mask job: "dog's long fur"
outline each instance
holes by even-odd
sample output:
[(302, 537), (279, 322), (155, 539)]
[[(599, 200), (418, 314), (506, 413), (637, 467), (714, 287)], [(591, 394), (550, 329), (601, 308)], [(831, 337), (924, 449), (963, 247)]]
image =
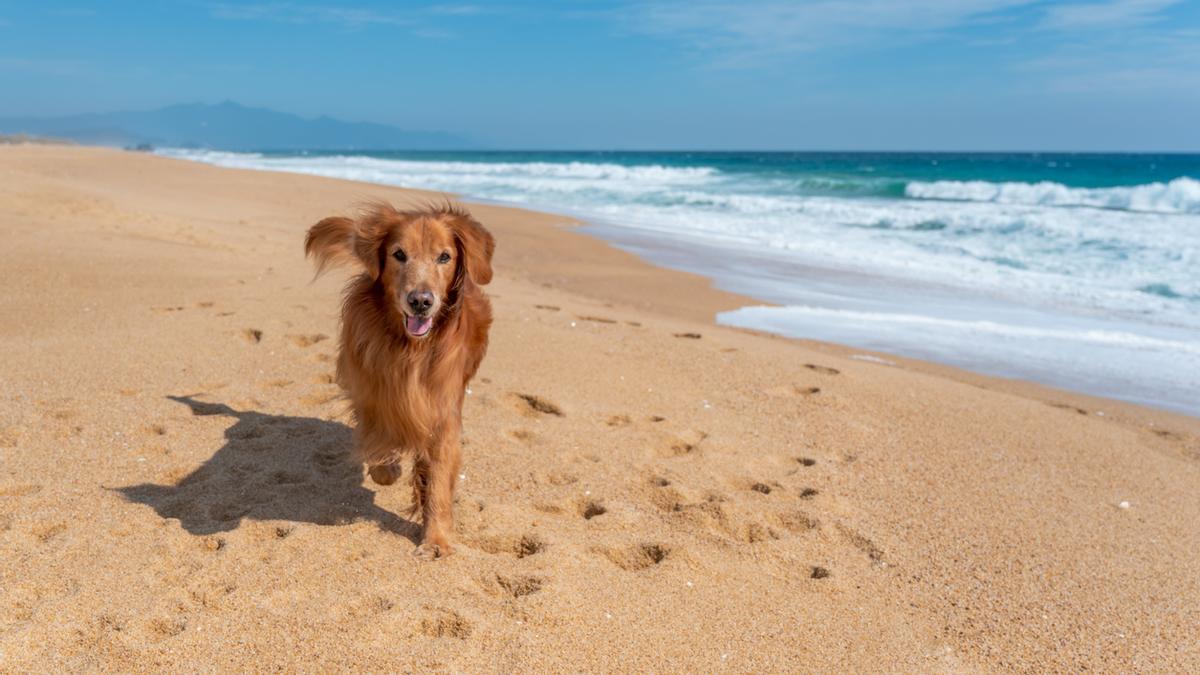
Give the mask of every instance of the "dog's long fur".
[[(340, 350), (337, 363), (337, 380), (348, 395), (356, 424), (356, 450), (377, 483), (390, 484), (399, 477), (401, 457), (412, 457), (413, 513), (421, 515), (425, 528), (423, 542), (416, 552), (423, 557), (434, 558), (450, 554), (449, 537), (453, 528), (452, 499), (459, 470), (461, 415), (465, 389), (485, 356), (492, 317), (491, 305), (481, 286), (491, 281), (494, 238), (461, 206), (446, 204), (401, 211), (383, 202), (369, 205), (357, 218), (333, 217), (322, 220), (307, 231), (305, 253), (315, 258), (319, 273), (331, 264), (358, 264), (364, 271), (347, 285), (343, 302)], [(442, 288), (432, 288), (440, 301), (428, 335), (416, 338), (406, 329), (401, 286), (422, 270), (441, 275)], [(453, 238), (453, 275), (428, 265), (417, 269), (417, 261), (397, 263), (389, 251), (402, 238), (421, 242), (445, 239), (447, 231)]]

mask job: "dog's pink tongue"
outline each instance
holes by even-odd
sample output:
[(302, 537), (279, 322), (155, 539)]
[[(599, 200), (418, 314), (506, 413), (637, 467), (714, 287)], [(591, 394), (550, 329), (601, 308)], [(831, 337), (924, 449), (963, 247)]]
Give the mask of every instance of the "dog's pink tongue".
[(432, 325), (432, 317), (418, 317), (408, 316), (406, 319), (406, 327), (410, 334), (417, 336), (421, 336), (427, 333), (430, 329)]

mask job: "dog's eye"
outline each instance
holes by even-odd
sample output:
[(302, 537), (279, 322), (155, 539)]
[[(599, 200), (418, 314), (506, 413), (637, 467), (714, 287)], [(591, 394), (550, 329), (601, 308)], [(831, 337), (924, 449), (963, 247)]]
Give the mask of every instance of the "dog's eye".
[(445, 264), (450, 262), (451, 258), (449, 252), (443, 252), (436, 261), (440, 264)]
[(399, 262), (404, 264), (407, 260), (407, 256), (403, 250), (398, 249), (398, 250), (394, 252), (393, 257)]

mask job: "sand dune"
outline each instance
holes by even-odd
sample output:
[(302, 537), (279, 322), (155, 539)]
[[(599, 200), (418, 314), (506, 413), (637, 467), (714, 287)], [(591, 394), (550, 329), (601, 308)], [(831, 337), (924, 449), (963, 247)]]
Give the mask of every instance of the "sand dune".
[(492, 349), (467, 399), (456, 556), (425, 564), (411, 556), (418, 529), (404, 517), (406, 489), (376, 487), (348, 459), (349, 428), (332, 374), (340, 283), (337, 273), (315, 281), (300, 247), (305, 227), (368, 196), (403, 202), (421, 193), (310, 177), (227, 170), (132, 153), (87, 148), (14, 146), (0, 149), (0, 671), (268, 669), (714, 671), (1200, 671), (1200, 421), (894, 357), (716, 327), (710, 317), (744, 300), (712, 289), (702, 278), (656, 269), (577, 232), (559, 217), (491, 206), (471, 207), (499, 240)]

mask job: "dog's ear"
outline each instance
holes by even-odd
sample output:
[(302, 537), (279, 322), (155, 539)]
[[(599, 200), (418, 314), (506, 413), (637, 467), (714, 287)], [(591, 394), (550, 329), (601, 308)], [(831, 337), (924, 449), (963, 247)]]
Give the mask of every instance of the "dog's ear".
[(459, 244), (461, 259), (468, 277), (477, 285), (487, 285), (493, 277), (491, 262), (495, 247), (494, 237), (483, 226), (472, 218), (466, 215), (455, 218), (453, 229), (454, 235)]
[(357, 220), (344, 217), (332, 217), (323, 219), (309, 229), (305, 241), (305, 254), (314, 258), (319, 276), (329, 265), (358, 264), (373, 278), (377, 278), (381, 272), (380, 250), (386, 231), (381, 222), (384, 214), (378, 209), (366, 213)]

